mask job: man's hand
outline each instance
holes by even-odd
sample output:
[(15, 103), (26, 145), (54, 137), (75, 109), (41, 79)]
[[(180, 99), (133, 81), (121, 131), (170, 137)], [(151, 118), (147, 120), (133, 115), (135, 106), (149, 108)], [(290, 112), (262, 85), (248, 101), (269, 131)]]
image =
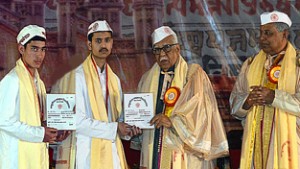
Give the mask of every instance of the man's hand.
[(58, 131), (58, 134), (56, 138), (56, 142), (60, 142), (66, 139), (71, 133), (71, 131), (65, 130), (62, 130)]
[(265, 105), (272, 104), (275, 97), (275, 91), (265, 87), (259, 86), (251, 86), (251, 90), (252, 89), (243, 107), (243, 108), (247, 110), (248, 109), (252, 106), (255, 105)]
[(131, 125), (131, 130), (129, 136), (131, 137), (142, 134), (142, 130), (138, 127), (137, 128), (134, 124), (132, 127)]
[(120, 122), (118, 122), (118, 133), (123, 136), (130, 135), (131, 130), (131, 126), (126, 123)]
[(253, 91), (251, 91), (248, 96), (245, 102), (246, 103), (244, 103), (242, 108), (246, 110), (248, 110), (253, 106), (255, 102), (254, 101), (254, 94), (251, 92)]
[(170, 119), (165, 115), (161, 113), (162, 114), (159, 114), (155, 116), (151, 119), (150, 124), (151, 125), (155, 124), (155, 127), (158, 128), (162, 127), (163, 126), (169, 128), (173, 127), (172, 126), (172, 123)]
[(56, 136), (57, 138), (58, 133), (57, 129), (46, 127), (44, 125), (45, 132), (43, 142), (44, 142), (54, 143), (56, 140)]

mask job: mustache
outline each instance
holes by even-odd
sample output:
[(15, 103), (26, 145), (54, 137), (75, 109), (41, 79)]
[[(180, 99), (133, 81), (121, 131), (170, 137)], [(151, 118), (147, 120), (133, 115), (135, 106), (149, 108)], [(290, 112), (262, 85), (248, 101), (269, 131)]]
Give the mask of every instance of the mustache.
[(102, 48), (101, 47), (100, 52), (108, 52), (108, 49), (106, 48)]
[(162, 62), (160, 61), (168, 60), (168, 58), (166, 57), (161, 57), (159, 61)]

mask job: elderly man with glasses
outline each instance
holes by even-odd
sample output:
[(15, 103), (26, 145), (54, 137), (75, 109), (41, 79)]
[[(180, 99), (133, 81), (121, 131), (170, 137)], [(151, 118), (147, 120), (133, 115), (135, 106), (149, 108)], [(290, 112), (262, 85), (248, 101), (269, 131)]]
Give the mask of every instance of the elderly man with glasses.
[(143, 137), (140, 168), (149, 169), (169, 169), (206, 168), (204, 169), (214, 168), (212, 159), (228, 154), (228, 145), (224, 128), (218, 109), (216, 100), (212, 86), (207, 75), (199, 65), (195, 64), (188, 65), (184, 60), (180, 54), (180, 47), (176, 35), (172, 29), (166, 26), (162, 26), (154, 31), (152, 35), (152, 40), (153, 46), (152, 50), (157, 62), (152, 68), (143, 75), (138, 87), (138, 92), (149, 92), (154, 93), (155, 114), (149, 124), (156, 126), (154, 130), (148, 129), (143, 131)]

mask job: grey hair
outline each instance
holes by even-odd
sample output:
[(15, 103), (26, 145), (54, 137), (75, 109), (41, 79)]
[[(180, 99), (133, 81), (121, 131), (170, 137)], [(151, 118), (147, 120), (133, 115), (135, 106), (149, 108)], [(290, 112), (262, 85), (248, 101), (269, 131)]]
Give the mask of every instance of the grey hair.
[(178, 39), (176, 34), (172, 34), (172, 36), (171, 40), (173, 44), (178, 43)]
[(174, 37), (174, 43), (178, 43), (178, 39), (177, 35), (172, 36)]
[(281, 22), (276, 22), (278, 23), (274, 23), (275, 26), (278, 31), (278, 32), (282, 32), (286, 30), (289, 30), (289, 26), (285, 23)]

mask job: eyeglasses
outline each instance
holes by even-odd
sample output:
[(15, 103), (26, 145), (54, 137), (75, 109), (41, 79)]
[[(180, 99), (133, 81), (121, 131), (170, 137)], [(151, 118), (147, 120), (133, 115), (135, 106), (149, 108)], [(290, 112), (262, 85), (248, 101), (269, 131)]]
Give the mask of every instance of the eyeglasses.
[(40, 48), (35, 46), (31, 46), (30, 49), (32, 52), (37, 52), (41, 51), (42, 52), (46, 52), (47, 50), (47, 48), (45, 47)]
[(167, 44), (160, 48), (157, 47), (153, 48), (152, 49), (153, 54), (158, 55), (161, 53), (161, 49), (162, 50), (166, 53), (170, 52), (172, 47), (173, 46), (179, 44), (177, 43), (173, 44)]

